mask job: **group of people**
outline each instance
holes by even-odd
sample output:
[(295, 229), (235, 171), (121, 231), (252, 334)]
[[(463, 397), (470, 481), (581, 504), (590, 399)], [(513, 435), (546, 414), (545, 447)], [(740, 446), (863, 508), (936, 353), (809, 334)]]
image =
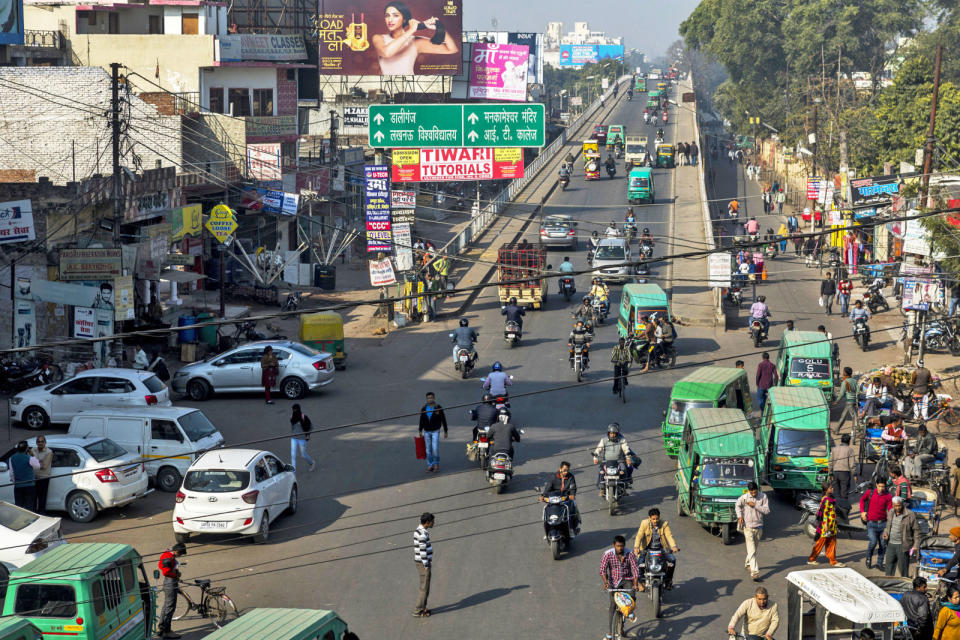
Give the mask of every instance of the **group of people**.
[(9, 472), (9, 480), (13, 483), (14, 501), (17, 506), (36, 513), (46, 513), (47, 497), (51, 475), (52, 459), (52, 452), (46, 445), (46, 437), (41, 435), (37, 437), (35, 446), (31, 448), (26, 440), (18, 442), (16, 450), (10, 457), (8, 461)]
[(679, 166), (690, 165), (696, 165), (699, 154), (699, 148), (696, 142), (678, 142), (676, 145), (676, 155)]

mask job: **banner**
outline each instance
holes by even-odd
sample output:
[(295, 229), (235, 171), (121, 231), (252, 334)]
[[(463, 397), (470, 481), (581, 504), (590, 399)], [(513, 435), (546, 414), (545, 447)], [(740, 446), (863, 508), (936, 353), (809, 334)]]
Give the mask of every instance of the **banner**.
[(94, 308), (78, 307), (74, 307), (74, 328), (73, 337), (82, 338), (94, 338), (96, 330), (96, 318)]
[(404, 209), (414, 209), (416, 206), (416, 192), (411, 190), (391, 190), (391, 210)]
[[(133, 276), (122, 276), (114, 279), (115, 299), (115, 320), (121, 322), (134, 319), (134, 281)], [(189, 264), (193, 264), (192, 258)]]
[[(315, 18), (313, 35), (319, 40), (319, 74), (324, 75), (459, 75), (461, 68), (462, 0), (406, 0), (397, 6), (378, 0), (325, 0), (319, 4), (321, 13)], [(380, 58), (378, 48), (391, 43), (412, 20), (419, 26), (415, 34), (415, 40), (388, 58)]]
[(60, 281), (79, 280), (109, 280), (122, 275), (121, 258), (121, 248), (107, 248), (103, 249), (60, 249), (60, 270), (59, 277)]
[(473, 46), (473, 56), (471, 61), (470, 80), (467, 97), (473, 99), (483, 99), (517, 101), (521, 102), (526, 100), (528, 49), (525, 45), (509, 45), (478, 43)]
[(413, 270), (412, 236), (410, 224), (397, 222), (395, 221), (392, 228), (395, 247), (395, 262), (399, 271), (409, 271)]
[(511, 44), (528, 46), (527, 84), (539, 84), (543, 82), (542, 40), (544, 34), (538, 33), (522, 33), (512, 32), (508, 34), (507, 42)]
[(308, 56), (302, 35), (288, 35), (226, 34), (217, 36), (216, 40), (219, 48), (219, 61), (226, 62), (253, 61), (291, 61), (306, 60)]
[(850, 187), (851, 205), (855, 207), (870, 205), (885, 205), (891, 203), (893, 197), (899, 194), (900, 179), (898, 175), (850, 179)]
[(371, 286), (378, 287), (391, 285), (397, 282), (391, 262), (388, 258), (381, 260), (371, 260), (369, 263), (369, 269)]
[(31, 347), (36, 345), (36, 331), (35, 303), (31, 301), (21, 300), (14, 300), (14, 323), (12, 341), (12, 346), (16, 348)]
[(559, 67), (581, 67), (587, 64), (597, 64), (600, 60), (609, 58), (618, 60), (622, 60), (624, 55), (624, 49), (623, 45), (567, 44), (560, 44)]
[(368, 107), (355, 107), (345, 106), (343, 109), (343, 115), (342, 124), (346, 127), (368, 127)]
[(523, 153), (520, 148), (453, 148), (449, 149), (395, 149), (393, 153), (392, 180), (396, 182), (484, 180), (520, 178), (524, 176)]
[[(364, 167), (365, 200), (367, 251), (389, 253), (392, 249), (392, 241), (390, 211), (390, 186), (389, 171), (387, 165), (369, 165)], [(373, 269), (371, 265), (371, 281), (373, 278)]]
[(241, 193), (241, 206), (248, 210), (285, 215), (296, 215), (298, 211), (299, 195), (285, 192), (256, 188), (246, 190)]
[(20, 200), (16, 201), (0, 202), (0, 244), (19, 242), (35, 239), (35, 229), (33, 220), (32, 205), (30, 200)]
[(281, 143), (268, 143), (266, 144), (247, 144), (247, 170), (248, 176), (255, 180), (265, 181), (282, 179), (281, 162)]
[(816, 176), (807, 179), (806, 195), (808, 200), (817, 200), (822, 179), (822, 177)]

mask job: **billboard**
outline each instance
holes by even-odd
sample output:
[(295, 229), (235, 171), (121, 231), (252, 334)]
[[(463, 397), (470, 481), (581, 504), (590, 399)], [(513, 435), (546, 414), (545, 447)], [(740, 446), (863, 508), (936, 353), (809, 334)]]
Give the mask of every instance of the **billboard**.
[(365, 199), (367, 251), (389, 253), (392, 249), (392, 240), (390, 210), (391, 195), (390, 188), (389, 169), (387, 165), (369, 165), (364, 167)]
[(521, 148), (483, 148), (426, 149), (397, 149), (393, 150), (392, 181), (397, 182), (429, 182), (475, 180), (508, 179), (520, 178), (524, 176), (523, 154)]
[(306, 60), (308, 56), (303, 38), (300, 34), (292, 35), (225, 34), (217, 36), (216, 42), (219, 49), (219, 61), (291, 61)]
[(523, 45), (507, 45), (478, 43), (473, 46), (473, 55), (471, 61), (470, 80), (467, 97), (469, 98), (514, 101), (526, 101), (528, 48)]
[(26, 241), (35, 239), (35, 229), (32, 210), (32, 203), (29, 199), (16, 201), (0, 202), (0, 244)]
[(538, 84), (543, 82), (542, 39), (544, 34), (525, 32), (527, 33), (512, 32), (508, 34), (508, 43), (511, 44), (527, 46), (528, 50), (527, 79), (527, 84)]
[(882, 176), (850, 179), (849, 183), (850, 187), (850, 202), (853, 207), (873, 205), (885, 205), (891, 203), (893, 197), (899, 194), (900, 186), (900, 176), (896, 175)]
[[(461, 68), (462, 0), (406, 0), (397, 6), (378, 0), (324, 0), (321, 11), (315, 20), (314, 34), (319, 40), (319, 73), (324, 75), (457, 75)], [(397, 51), (389, 45), (398, 41), (403, 42)]]
[(22, 0), (0, 0), (0, 45), (24, 45), (23, 9), (23, 4)]
[(265, 181), (282, 180), (281, 143), (269, 143), (267, 144), (247, 144), (247, 172), (249, 177), (255, 180)]
[(620, 45), (581, 45), (561, 44), (559, 66), (564, 67), (578, 67), (588, 64), (592, 64), (608, 58), (622, 60), (624, 55), (624, 47)]

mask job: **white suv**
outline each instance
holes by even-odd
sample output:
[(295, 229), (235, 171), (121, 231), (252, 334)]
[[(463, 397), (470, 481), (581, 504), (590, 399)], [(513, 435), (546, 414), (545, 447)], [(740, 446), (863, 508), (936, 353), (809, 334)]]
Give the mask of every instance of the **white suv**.
[[(66, 511), (71, 519), (78, 522), (91, 522), (102, 509), (123, 506), (151, 492), (148, 486), (148, 476), (143, 464), (136, 453), (130, 453), (108, 438), (98, 437), (65, 436), (46, 436), (47, 446), (52, 452), (51, 476), (45, 509), (49, 511)], [(12, 483), (4, 481), (0, 486), (0, 500), (14, 502)], [(15, 448), (0, 456), (0, 473), (7, 474), (9, 457), (15, 452)], [(35, 437), (27, 442), (32, 449), (36, 446)]]
[(192, 533), (235, 533), (252, 535), (255, 542), (262, 543), (268, 539), (270, 524), (283, 513), (295, 514), (298, 504), (297, 485), (293, 466), (285, 464), (271, 452), (245, 449), (220, 449), (204, 453), (188, 469), (180, 489), (177, 493), (172, 525), (177, 542), (186, 542)]

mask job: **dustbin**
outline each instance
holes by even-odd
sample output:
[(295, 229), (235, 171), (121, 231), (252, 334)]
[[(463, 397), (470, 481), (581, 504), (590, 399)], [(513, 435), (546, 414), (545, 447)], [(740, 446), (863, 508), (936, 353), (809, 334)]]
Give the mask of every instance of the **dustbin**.
[[(214, 348), (217, 347), (217, 325), (210, 325), (199, 328), (199, 341), (205, 343)], [(212, 313), (202, 313), (197, 316), (197, 323), (207, 322), (213, 320), (216, 316)]]
[(336, 281), (336, 266), (327, 264), (316, 264), (314, 270), (314, 286), (326, 290), (334, 290)]
[[(193, 328), (189, 329), (181, 330), (178, 333), (178, 342), (182, 344), (185, 343), (197, 343), (197, 330)], [(178, 317), (178, 326), (187, 326), (196, 324), (196, 316), (184, 316), (186, 315)]]

